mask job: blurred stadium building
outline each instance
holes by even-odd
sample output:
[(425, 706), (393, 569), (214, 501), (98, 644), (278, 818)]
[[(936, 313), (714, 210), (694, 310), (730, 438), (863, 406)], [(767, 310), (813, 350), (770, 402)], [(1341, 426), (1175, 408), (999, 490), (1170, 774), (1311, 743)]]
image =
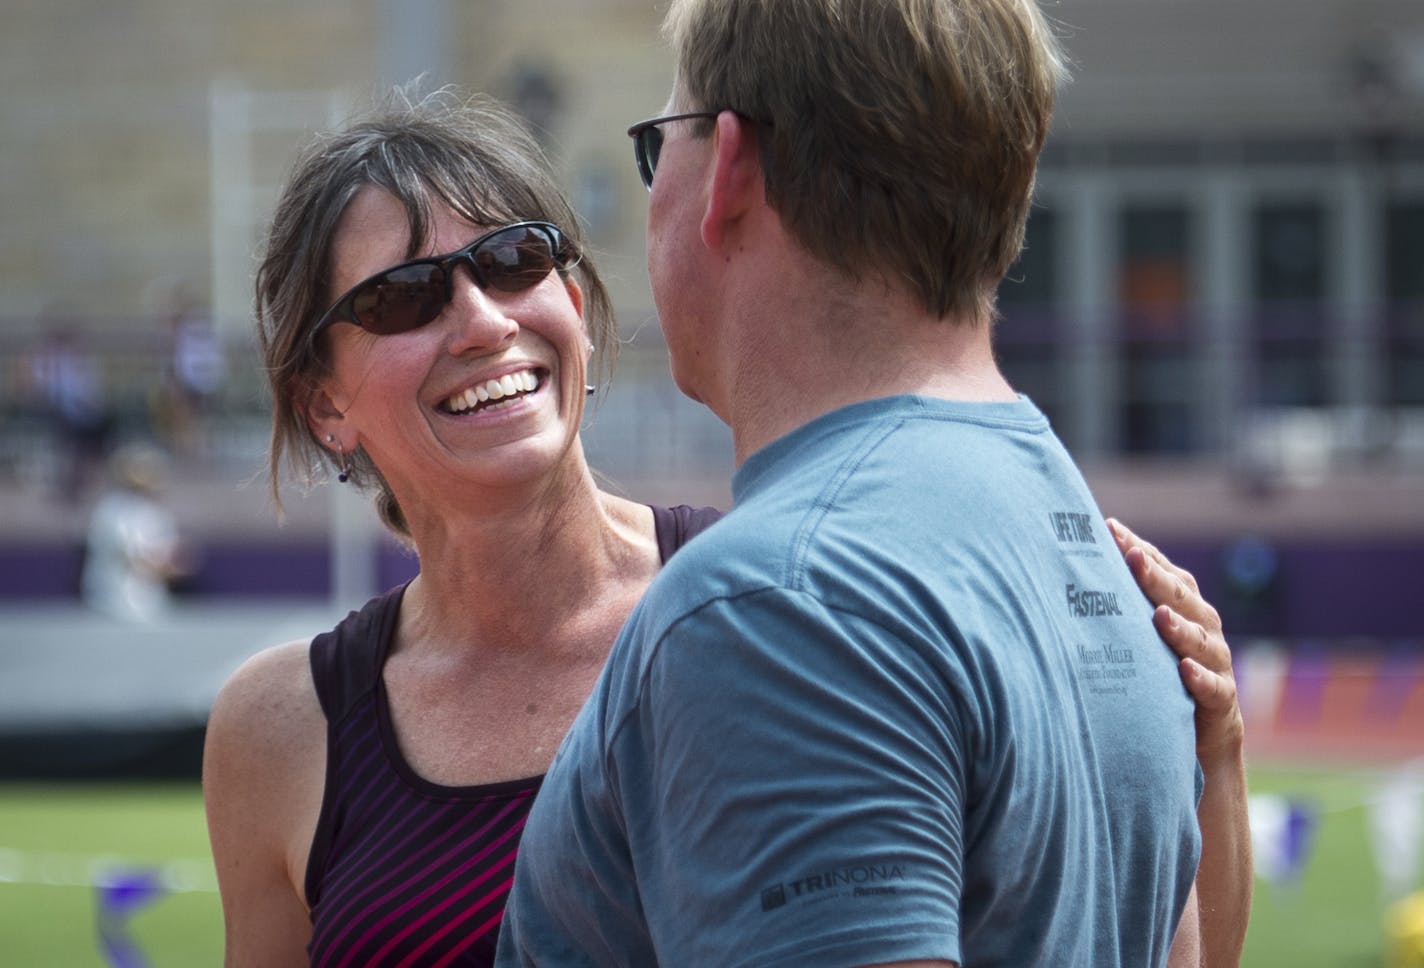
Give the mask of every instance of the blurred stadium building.
[[(1085, 467), (1103, 505), (1193, 568), (1239, 638), (1424, 653), (1416, 605), (1424, 561), (1424, 5), (1415, 0), (1064, 0), (1048, 5), (1074, 63), (1043, 165), (1025, 253), (1001, 291), (1000, 356), (1011, 381), (1041, 404)], [(0, 596), (17, 609), (53, 608), (75, 597), (87, 490), (62, 499), (66, 476), (39, 378), (56, 332), (93, 357), (101, 380), (110, 441), (156, 436), (178, 456), (170, 501), (202, 558), (189, 584), (190, 602), (327, 599), (344, 608), (413, 567), (350, 500), (290, 492), (288, 524), (279, 530), (261, 481), (267, 419), (250, 334), (251, 280), (263, 222), (297, 146), (389, 85), (423, 75), (425, 90), (448, 83), (506, 98), (534, 123), (585, 218), (628, 341), (614, 383), (593, 414), (587, 436), (594, 463), (629, 494), (655, 500), (725, 503), (732, 455), (724, 428), (672, 388), (643, 270), (644, 197), (623, 129), (663, 106), (672, 72), (652, 0), (255, 0), (52, 1), (9, 5), (0, 44), (0, 285), (0, 504)], [(185, 366), (216, 381), (196, 401), (173, 384)], [(210, 323), (224, 364), (185, 338)], [(0, 630), (0, 670), (12, 635)]]

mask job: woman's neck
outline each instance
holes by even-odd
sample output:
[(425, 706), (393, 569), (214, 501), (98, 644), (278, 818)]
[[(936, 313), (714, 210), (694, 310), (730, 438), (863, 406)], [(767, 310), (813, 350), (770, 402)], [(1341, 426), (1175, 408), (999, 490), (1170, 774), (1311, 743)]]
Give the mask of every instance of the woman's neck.
[(408, 592), (402, 609), (402, 639), (405, 646), (460, 648), (471, 641), (492, 649), (528, 650), (533, 647), (560, 648), (562, 642), (580, 640), (588, 626), (598, 624), (604, 611), (620, 608), (644, 589), (660, 565), (649, 509), (599, 491), (586, 464), (580, 472), (499, 502), (471, 501), (471, 512), (428, 518), (416, 513), (411, 523), (421, 570)]

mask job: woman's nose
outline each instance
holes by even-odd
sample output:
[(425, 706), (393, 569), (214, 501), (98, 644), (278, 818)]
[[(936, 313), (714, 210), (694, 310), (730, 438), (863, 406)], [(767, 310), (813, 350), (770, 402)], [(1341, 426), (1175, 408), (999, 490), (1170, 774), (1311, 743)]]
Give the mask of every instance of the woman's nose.
[(505, 312), (505, 302), (499, 298), (501, 294), (484, 289), (477, 284), (467, 267), (461, 266), (455, 271), (451, 284), (451, 300), (446, 312), (451, 333), (450, 351), (455, 354), (494, 351), (513, 341), (519, 332), (519, 323)]

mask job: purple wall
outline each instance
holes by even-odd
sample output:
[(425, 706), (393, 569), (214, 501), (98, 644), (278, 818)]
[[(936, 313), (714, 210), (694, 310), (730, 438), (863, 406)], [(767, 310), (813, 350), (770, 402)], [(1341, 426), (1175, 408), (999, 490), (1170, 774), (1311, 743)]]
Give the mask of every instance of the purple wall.
[[(1274, 580), (1260, 589), (1229, 578), (1227, 544), (1162, 541), (1163, 550), (1196, 576), (1206, 596), (1222, 612), (1229, 635), (1272, 635), (1293, 639), (1350, 637), (1417, 638), (1424, 633), (1424, 539), (1394, 540), (1282, 541), (1243, 559), (1257, 568), (1242, 577), (1260, 577), (1274, 556)], [(271, 545), (223, 544), (203, 547), (200, 568), (185, 590), (189, 596), (222, 598), (261, 597), (320, 598), (327, 594), (330, 581), (328, 551), (324, 542)], [(78, 547), (0, 546), (0, 601), (51, 600), (76, 597), (82, 554)], [(378, 574), (381, 587), (388, 587), (415, 575), (417, 560), (399, 547), (386, 543), (381, 546)]]

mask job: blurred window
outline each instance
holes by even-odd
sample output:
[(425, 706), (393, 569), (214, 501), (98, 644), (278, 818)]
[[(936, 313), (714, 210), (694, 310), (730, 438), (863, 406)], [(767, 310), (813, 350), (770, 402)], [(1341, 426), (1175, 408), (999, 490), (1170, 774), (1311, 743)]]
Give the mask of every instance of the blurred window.
[(1386, 293), (1388, 305), (1387, 311), (1385, 356), (1387, 371), (1386, 402), (1391, 405), (1424, 406), (1424, 201), (1392, 203), (1387, 212), (1386, 264), (1387, 268)]
[(1059, 415), (1063, 403), (1061, 329), (1055, 310), (1058, 288), (1055, 268), (1058, 249), (1058, 218), (1052, 209), (1034, 208), (1027, 223), (1024, 249), (998, 289), (998, 306), (1002, 317), (995, 331), (996, 352), (1002, 371), (1016, 390), (1029, 396), (1061, 431), (1062, 425)]
[(1148, 454), (1186, 453), (1196, 448), (1199, 440), (1193, 406), (1198, 384), (1195, 358), (1196, 322), (1190, 309), (1192, 226), (1189, 210), (1181, 203), (1127, 204), (1120, 213), (1120, 250), (1118, 254), (1119, 328), (1123, 374), (1123, 448), (1127, 453)]
[(1327, 402), (1325, 293), (1327, 278), (1325, 250), (1325, 215), (1318, 202), (1259, 205), (1253, 213), (1253, 292), (1257, 309), (1253, 343), (1254, 377), (1250, 384), (1250, 396), (1256, 404), (1271, 406), (1321, 406)]

